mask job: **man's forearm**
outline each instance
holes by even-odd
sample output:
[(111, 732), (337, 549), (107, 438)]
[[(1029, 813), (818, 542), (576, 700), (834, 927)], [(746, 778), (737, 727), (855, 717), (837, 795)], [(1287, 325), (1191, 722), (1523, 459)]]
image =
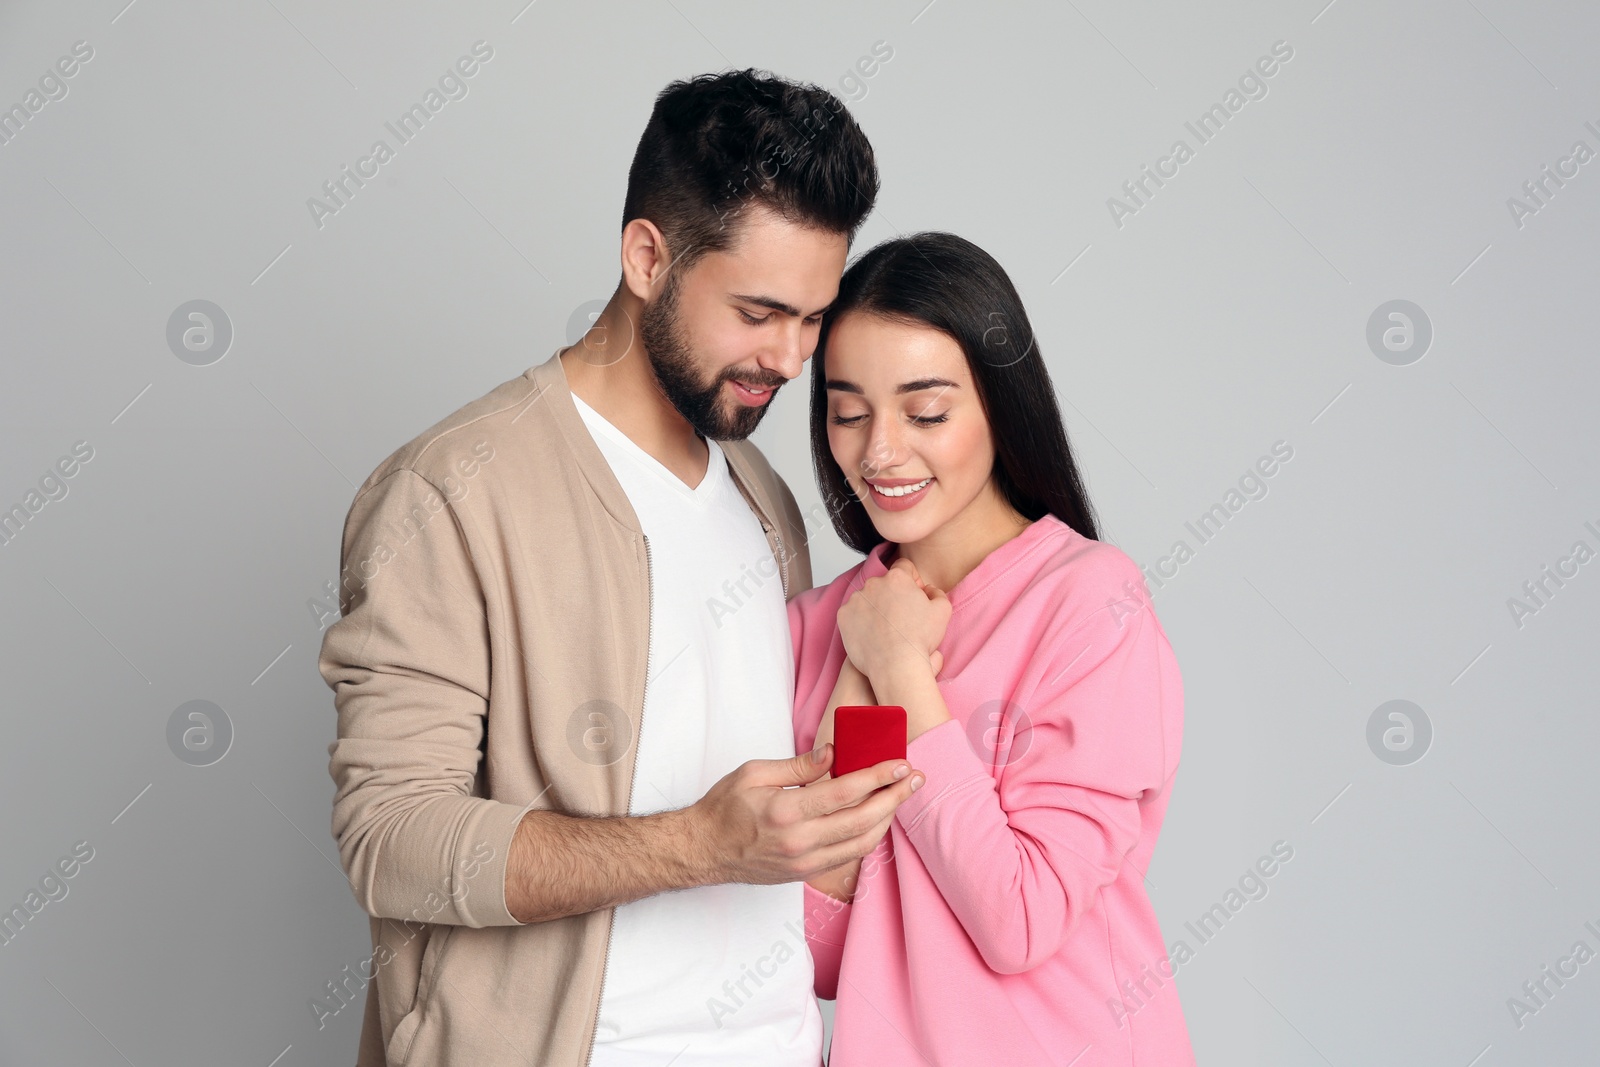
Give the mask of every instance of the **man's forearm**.
[(521, 923), (546, 921), (617, 905), (666, 891), (722, 882), (710, 844), (688, 809), (638, 816), (584, 818), (544, 810), (527, 812), (513, 837), (507, 861), (506, 900), (508, 911)]

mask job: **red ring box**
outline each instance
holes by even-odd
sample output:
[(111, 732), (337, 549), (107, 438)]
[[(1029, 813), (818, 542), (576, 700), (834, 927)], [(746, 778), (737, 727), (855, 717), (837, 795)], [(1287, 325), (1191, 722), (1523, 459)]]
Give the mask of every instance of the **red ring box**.
[(886, 760), (906, 759), (907, 716), (903, 706), (860, 706), (852, 705), (835, 708), (834, 731), (835, 761), (830, 773), (835, 778), (859, 769), (873, 766)]

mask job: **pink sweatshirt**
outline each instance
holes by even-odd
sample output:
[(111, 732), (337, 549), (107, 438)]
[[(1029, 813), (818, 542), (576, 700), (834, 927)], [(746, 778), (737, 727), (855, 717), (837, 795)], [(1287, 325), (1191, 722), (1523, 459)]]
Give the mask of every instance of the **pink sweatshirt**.
[[(1183, 1067), (1195, 1063), (1161, 931), (1143, 885), (1179, 760), (1183, 693), (1176, 658), (1150, 604), (1139, 568), (1115, 546), (1085, 538), (1048, 514), (989, 555), (948, 593), (953, 607), (938, 685), (953, 717), (910, 742), (907, 758), (927, 782), (902, 805), (879, 847), (864, 860), (854, 903), (846, 905), (806, 885), (806, 936), (814, 958), (816, 995), (837, 1001), (829, 1067), (881, 1067), (886, 1064)], [(795, 726), (797, 751), (810, 750), (845, 656), (835, 621), (839, 606), (870, 577), (885, 573), (886, 542), (830, 584), (805, 591), (788, 603), (797, 679)]]

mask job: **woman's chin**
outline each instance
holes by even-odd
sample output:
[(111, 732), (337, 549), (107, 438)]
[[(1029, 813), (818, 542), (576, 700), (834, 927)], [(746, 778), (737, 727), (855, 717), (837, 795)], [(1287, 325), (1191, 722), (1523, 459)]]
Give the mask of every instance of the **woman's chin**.
[(911, 512), (886, 512), (875, 509), (870, 517), (878, 534), (888, 541), (896, 545), (918, 542), (938, 527), (939, 523), (928, 519), (925, 515), (918, 515)]

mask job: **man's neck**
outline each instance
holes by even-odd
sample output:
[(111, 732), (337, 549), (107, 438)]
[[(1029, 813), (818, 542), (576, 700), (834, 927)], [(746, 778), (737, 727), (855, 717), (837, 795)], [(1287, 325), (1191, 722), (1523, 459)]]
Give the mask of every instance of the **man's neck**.
[[(620, 358), (587, 345), (587, 337), (559, 355), (571, 392), (691, 487), (697, 486), (707, 471), (710, 453), (705, 441), (660, 392), (641, 349)], [(607, 336), (619, 336), (617, 331), (607, 329)], [(633, 342), (637, 349), (640, 343), (636, 337)]]

